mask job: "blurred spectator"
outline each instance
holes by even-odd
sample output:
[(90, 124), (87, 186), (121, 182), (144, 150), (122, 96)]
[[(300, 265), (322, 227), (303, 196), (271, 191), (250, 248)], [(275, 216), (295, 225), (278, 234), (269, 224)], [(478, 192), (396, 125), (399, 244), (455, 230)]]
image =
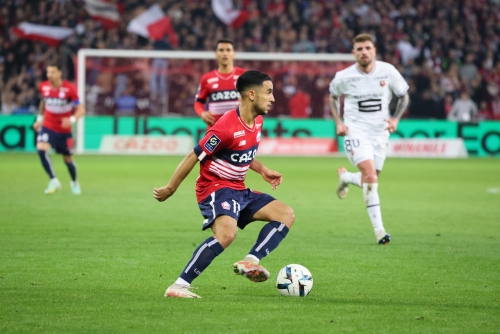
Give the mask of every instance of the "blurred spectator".
[(481, 121), (484, 120), (493, 120), (493, 114), (491, 108), (485, 100), (481, 101), (477, 114), (477, 119)]
[(137, 103), (137, 98), (133, 94), (134, 88), (130, 82), (129, 82), (121, 95), (115, 98), (115, 103), (117, 107), (116, 115), (123, 116), (130, 116), (135, 114)]
[(465, 91), (460, 94), (460, 98), (455, 101), (449, 114), (448, 115), (448, 120), (453, 121), (466, 122), (470, 122), (476, 120), (478, 110), (476, 104), (469, 98), (469, 94)]
[(288, 103), (288, 108), (290, 117), (295, 118), (308, 118), (311, 113), (310, 102), (310, 98), (308, 94), (307, 94), (299, 88), (296, 92), (294, 86), (288, 86), (288, 94), (292, 95)]
[(465, 59), (465, 63), (462, 67), (459, 72), (461, 77), (467, 82), (471, 82), (477, 76), (478, 72), (477, 66), (474, 64), (475, 56), (472, 54), (468, 54)]
[(491, 106), (492, 111), (494, 120), (500, 120), (500, 95), (496, 95), (494, 100), (492, 101)]

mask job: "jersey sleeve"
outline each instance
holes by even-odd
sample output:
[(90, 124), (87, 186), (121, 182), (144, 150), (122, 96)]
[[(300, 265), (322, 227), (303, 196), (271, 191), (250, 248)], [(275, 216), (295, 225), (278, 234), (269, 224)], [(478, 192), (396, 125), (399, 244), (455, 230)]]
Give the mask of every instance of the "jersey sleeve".
[(332, 96), (336, 98), (339, 98), (342, 94), (343, 96), (342, 89), (342, 81), (337, 73), (334, 78), (331, 82), (329, 87), (329, 91)]
[(227, 147), (233, 139), (229, 136), (227, 130), (222, 126), (216, 126), (221, 124), (216, 122), (216, 125), (210, 128), (205, 135), (194, 148), (194, 151), (198, 158), (198, 160), (202, 161), (209, 157), (213, 156), (217, 152), (223, 148)]
[(204, 75), (200, 80), (200, 81), (195, 99), (196, 102), (205, 103), (209, 94), (208, 87), (205, 77)]
[(401, 97), (402, 96), (406, 93), (409, 88), (408, 84), (398, 70), (393, 66), (391, 66), (390, 77), (390, 87), (392, 91), (397, 97)]

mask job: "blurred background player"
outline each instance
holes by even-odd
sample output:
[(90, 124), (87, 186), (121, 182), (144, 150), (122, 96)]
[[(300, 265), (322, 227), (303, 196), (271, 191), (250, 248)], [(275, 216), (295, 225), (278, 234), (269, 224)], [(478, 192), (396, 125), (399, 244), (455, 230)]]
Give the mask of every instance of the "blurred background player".
[[(388, 244), (392, 238), (385, 231), (382, 220), (378, 190), (378, 177), (385, 161), (389, 135), (397, 129), (398, 123), (409, 102), (408, 90), (409, 86), (394, 66), (388, 63), (375, 60), (376, 51), (371, 34), (360, 34), (353, 39), (353, 48), (352, 52), (356, 59), (356, 64), (338, 72), (330, 84), (330, 105), (333, 117), (336, 124), (336, 132), (338, 136), (345, 136), (344, 145), (345, 151), (350, 162), (358, 168), (360, 172), (354, 173), (347, 172), (343, 166), (338, 169), (339, 182), (337, 190), (338, 197), (342, 199), (346, 197), (349, 183), (362, 188), (367, 210), (372, 223), (377, 240), (379, 244)], [(390, 119), (389, 105), (393, 93), (399, 98), (394, 115)], [(344, 95), (344, 124), (340, 116), (338, 105), (338, 99)]]
[(244, 260), (232, 264), (234, 272), (256, 282), (266, 281), (269, 276), (268, 271), (259, 264), (260, 260), (274, 250), (286, 236), (294, 221), (294, 213), (290, 207), (268, 195), (246, 188), (244, 181), (249, 168), (261, 175), (265, 181), (271, 184), (274, 191), (282, 181), (282, 175), (266, 167), (259, 161), (255, 157), (261, 137), (263, 122), (262, 115), (266, 115), (274, 101), (273, 92), (273, 85), (268, 75), (257, 71), (248, 71), (238, 78), (237, 88), (242, 97), (241, 105), (225, 114), (215, 125), (208, 130), (205, 136), (194, 149), (184, 159), (177, 168), (168, 184), (163, 187), (154, 189), (154, 197), (159, 201), (163, 201), (172, 196), (180, 184), (199, 160), (200, 164), (200, 174), (196, 182), (196, 194), (200, 210), (205, 219), (202, 230), (211, 228), (214, 234), (200, 244), (178, 279), (165, 291), (165, 297), (190, 298), (200, 298), (189, 290), (191, 282), (201, 274), (220, 253), (232, 243), (236, 236), (238, 228), (244, 229), (247, 224), (257, 220), (270, 222), (261, 229), (256, 242)]
[[(232, 41), (228, 39), (222, 39), (217, 42), (216, 46), (215, 57), (218, 64), (218, 68), (203, 75), (200, 80), (197, 94), (195, 98), (194, 109), (204, 122), (210, 127), (223, 115), (228, 111), (236, 108), (239, 104), (239, 95), (235, 86), (237, 78), (246, 71), (245, 70), (234, 66), (233, 62), (235, 55), (234, 46)], [(208, 110), (205, 110), (205, 105), (208, 99)]]
[(52, 64), (46, 67), (46, 72), (48, 80), (40, 83), (38, 88), (41, 98), (39, 109), (39, 113), (33, 127), (38, 133), (36, 147), (43, 167), (50, 178), (49, 184), (45, 190), (45, 194), (52, 194), (62, 188), (60, 182), (56, 176), (51, 160), (48, 154), (51, 147), (59, 154), (63, 154), (63, 159), (67, 167), (71, 177), (70, 185), (73, 194), (80, 194), (81, 190), (77, 178), (76, 166), (72, 157), (74, 142), (72, 136), (72, 126), (85, 112), (83, 105), (80, 104), (75, 86), (66, 80), (62, 80), (62, 72), (58, 65)]

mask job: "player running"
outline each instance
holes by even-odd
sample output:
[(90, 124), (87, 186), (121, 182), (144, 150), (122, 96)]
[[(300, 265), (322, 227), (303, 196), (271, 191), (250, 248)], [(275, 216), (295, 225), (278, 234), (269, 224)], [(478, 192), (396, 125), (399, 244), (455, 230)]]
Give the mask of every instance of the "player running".
[(81, 189), (77, 177), (77, 169), (72, 157), (73, 151), (72, 125), (85, 114), (84, 105), (80, 104), (75, 86), (66, 80), (62, 80), (62, 72), (58, 65), (51, 64), (47, 67), (46, 72), (48, 80), (40, 83), (38, 88), (41, 96), (41, 101), (39, 107), (39, 113), (33, 127), (38, 132), (36, 147), (43, 167), (50, 178), (49, 184), (45, 190), (45, 194), (52, 194), (61, 189), (61, 184), (54, 171), (51, 160), (48, 154), (51, 147), (58, 153), (63, 155), (63, 159), (67, 167), (71, 177), (70, 187), (73, 194), (81, 194)]
[[(201, 77), (194, 103), (194, 109), (204, 122), (210, 127), (228, 111), (236, 108), (239, 104), (239, 94), (235, 87), (236, 81), (240, 75), (244, 73), (244, 69), (234, 66), (233, 62), (235, 55), (233, 42), (228, 39), (222, 39), (217, 42), (215, 54), (216, 60), (219, 68), (205, 74)], [(208, 110), (205, 110), (205, 105), (208, 99)]]
[(192, 281), (202, 273), (205, 268), (234, 241), (237, 233), (237, 228), (244, 229), (247, 224), (257, 220), (270, 222), (262, 228), (256, 242), (246, 257), (233, 265), (234, 272), (256, 282), (266, 281), (269, 276), (268, 271), (259, 264), (260, 260), (274, 250), (287, 234), (294, 221), (295, 217), (292, 209), (269, 195), (247, 189), (244, 183), (247, 171), (251, 169), (261, 175), (265, 181), (271, 184), (273, 191), (282, 183), (282, 175), (266, 167), (255, 158), (261, 136), (263, 124), (263, 115), (267, 114), (274, 100), (273, 93), (273, 85), (268, 75), (257, 71), (248, 71), (238, 78), (236, 86), (242, 97), (241, 105), (225, 114), (215, 125), (208, 130), (205, 136), (194, 149), (184, 159), (177, 168), (168, 184), (163, 187), (154, 189), (154, 197), (159, 201), (164, 201), (174, 194), (180, 184), (200, 160), (200, 174), (196, 183), (196, 196), (201, 213), (205, 219), (203, 223), (203, 230), (211, 228), (214, 235), (203, 241), (195, 251), (178, 279), (165, 292), (165, 297), (190, 298), (201, 298), (189, 290)]
[[(409, 102), (408, 90), (409, 86), (399, 72), (389, 63), (375, 60), (376, 50), (371, 36), (367, 34), (360, 34), (353, 39), (353, 48), (352, 52), (356, 59), (356, 64), (338, 72), (330, 84), (330, 105), (336, 126), (336, 132), (338, 136), (345, 136), (344, 147), (349, 161), (360, 170), (356, 173), (349, 173), (343, 166), (338, 169), (339, 184), (337, 190), (337, 195), (342, 199), (346, 197), (349, 183), (362, 188), (367, 210), (373, 226), (375, 235), (379, 244), (388, 244), (391, 240), (391, 236), (385, 232), (382, 220), (378, 190), (378, 177), (385, 161), (389, 135), (397, 129), (398, 123)], [(394, 115), (391, 118), (388, 107), (393, 93), (399, 98)], [(338, 99), (344, 94), (344, 124), (340, 116), (338, 106)]]

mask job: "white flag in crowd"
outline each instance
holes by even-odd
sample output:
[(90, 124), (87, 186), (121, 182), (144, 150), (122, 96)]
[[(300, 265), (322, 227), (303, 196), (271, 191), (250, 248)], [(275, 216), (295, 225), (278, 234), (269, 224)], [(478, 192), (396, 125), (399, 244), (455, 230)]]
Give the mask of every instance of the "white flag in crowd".
[(174, 33), (171, 25), (170, 20), (165, 14), (162, 9), (159, 5), (155, 4), (131, 20), (127, 28), (127, 31), (135, 33), (149, 39), (160, 40), (167, 34), (171, 34)]
[(34, 24), (26, 22), (23, 22), (14, 28), (13, 27), (13, 32), (22, 39), (26, 39), (39, 42), (44, 42), (50, 46), (54, 47), (59, 45), (62, 41), (70, 36), (74, 33), (74, 29), (70, 28), (62, 27), (49, 26), (45, 25)]
[(212, 9), (215, 14), (221, 21), (227, 25), (230, 25), (235, 28), (238, 28), (244, 24), (248, 20), (249, 16), (247, 12), (243, 10), (235, 9), (234, 5), (232, 0), (212, 0)]
[(103, 28), (108, 29), (114, 28), (119, 26), (120, 20), (120, 16), (117, 5), (109, 0), (84, 0), (85, 4), (85, 8), (92, 19), (96, 21), (101, 22)]

